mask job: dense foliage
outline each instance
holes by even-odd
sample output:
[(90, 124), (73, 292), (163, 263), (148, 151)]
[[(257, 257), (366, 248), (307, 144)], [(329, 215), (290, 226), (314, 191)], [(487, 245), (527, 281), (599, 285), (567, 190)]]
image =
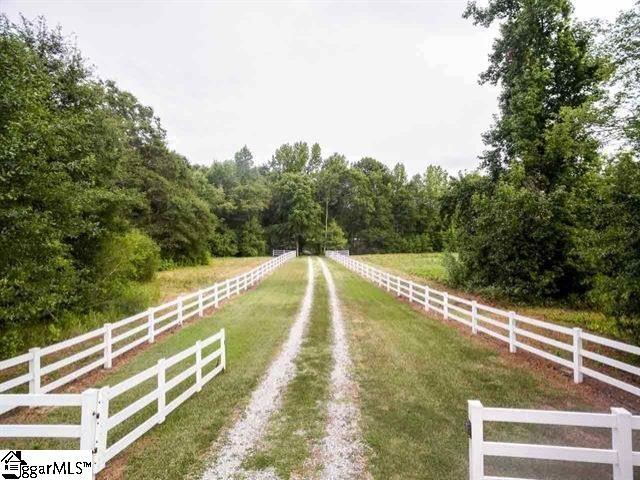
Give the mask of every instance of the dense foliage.
[[(484, 9), (470, 2), (464, 16), (485, 27), (498, 23), (501, 29), (489, 59), (489, 66), (479, 79), (500, 86), (499, 113), (492, 128), (483, 137), (488, 148), (481, 158), (488, 176), (470, 175), (454, 180), (445, 204), (456, 232), (457, 259), (451, 259), (451, 279), (459, 285), (529, 300), (554, 298), (586, 301), (618, 318), (621, 326), (640, 338), (640, 242), (639, 212), (640, 170), (638, 158), (640, 27), (640, 1), (632, 11), (622, 13), (614, 25), (586, 26), (574, 21), (570, 0), (544, 0), (537, 2), (491, 0)], [(620, 146), (618, 153), (608, 156), (603, 153), (603, 144)]]
[(214, 163), (209, 167), (194, 166), (167, 146), (165, 133), (152, 109), (141, 104), (131, 93), (120, 90), (114, 82), (97, 79), (75, 46), (57, 29), (50, 30), (42, 19), (14, 24), (0, 16), (0, 327), (4, 331), (3, 342), (15, 343), (7, 332), (27, 322), (42, 321), (54, 326), (64, 312), (103, 309), (125, 296), (129, 285), (152, 278), (159, 266), (206, 263), (211, 256), (251, 256), (267, 254), (271, 248), (293, 248), (313, 252), (352, 245), (358, 251), (422, 251), (443, 248), (439, 203), (449, 181), (446, 172), (431, 166), (425, 175), (408, 179), (401, 164), (392, 170), (370, 157), (351, 165), (338, 153), (323, 159), (320, 146), (299, 142), (280, 146), (267, 165), (256, 166), (247, 147), (241, 148), (232, 159)]
[[(113, 299), (126, 297), (129, 285), (148, 280), (160, 266), (206, 263), (211, 256), (251, 256), (267, 254), (273, 248), (290, 248), (318, 254), (325, 248), (349, 248), (356, 253), (449, 251), (449, 281), (458, 286), (526, 300), (561, 299), (590, 304), (618, 318), (621, 326), (640, 337), (640, 116), (640, 2), (611, 25), (584, 25), (575, 21), (570, 0), (490, 0), (485, 8), (470, 2), (464, 16), (485, 27), (498, 23), (501, 29), (481, 82), (500, 86), (499, 114), (484, 138), (487, 147), (479, 170), (450, 177), (442, 167), (426, 166), (423, 173), (409, 178), (401, 162), (390, 168), (372, 157), (350, 162), (338, 153), (323, 156), (320, 145), (300, 141), (280, 146), (269, 161), (258, 165), (245, 145), (230, 159), (196, 167), (168, 147), (164, 131), (153, 111), (112, 82), (97, 78), (72, 43), (57, 29), (50, 30), (41, 19), (16, 25), (0, 16), (0, 328), (5, 332), (31, 321), (54, 325), (64, 313), (108, 308)], [(612, 139), (620, 149), (614, 154), (603, 152)]]

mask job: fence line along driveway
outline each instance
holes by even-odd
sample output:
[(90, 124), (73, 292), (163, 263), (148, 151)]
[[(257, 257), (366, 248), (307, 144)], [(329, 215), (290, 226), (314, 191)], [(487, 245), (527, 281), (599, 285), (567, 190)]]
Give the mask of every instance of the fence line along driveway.
[(389, 273), (334, 251), (325, 251), (327, 256), (382, 288), (423, 306), (425, 310), (438, 312), (447, 320), (454, 320), (469, 327), (474, 334), (481, 332), (507, 344), (511, 353), (515, 353), (521, 349), (566, 368), (573, 372), (574, 383), (581, 383), (585, 375), (628, 392), (636, 396), (640, 396), (640, 389), (637, 382), (640, 372), (640, 368), (595, 350), (604, 347), (620, 355), (640, 355), (640, 347), (585, 332), (579, 328), (571, 328), (517, 314), (512, 311), (507, 311), (455, 296)]
[[(81, 407), (80, 424), (44, 425), (27, 424), (1, 425), (0, 438), (79, 438), (79, 449), (92, 450), (93, 468), (94, 475), (103, 469), (108, 461), (122, 451), (154, 426), (163, 422), (169, 414), (226, 368), (225, 329), (217, 333), (170, 357), (161, 359), (153, 366), (115, 385), (94, 389), (88, 389), (78, 394), (0, 394), (0, 408), (9, 409), (20, 407)], [(155, 388), (114, 413), (109, 408), (110, 401), (140, 385), (155, 378)], [(130, 419), (139, 421), (134, 415), (153, 403), (157, 405), (155, 413), (136, 425), (126, 434), (110, 444), (108, 435), (112, 430)], [(217, 343), (219, 347), (207, 354), (204, 350)], [(192, 384), (185, 388), (188, 379), (192, 379)], [(206, 368), (217, 360), (216, 366)], [(170, 392), (173, 398), (167, 402)], [(174, 375), (169, 378), (168, 370)], [(191, 359), (192, 365), (185, 365)]]
[[(78, 378), (99, 367), (111, 368), (113, 359), (146, 342), (153, 343), (156, 336), (176, 326), (182, 325), (184, 321), (196, 315), (203, 316), (204, 311), (213, 306), (218, 308), (219, 302), (248, 289), (274, 270), (295, 256), (295, 252), (288, 252), (271, 259), (249, 271), (139, 313), (114, 323), (108, 323), (97, 329), (64, 341), (42, 348), (33, 348), (27, 353), (0, 362), (0, 372), (8, 369), (10, 378), (0, 383), (0, 394), (28, 384), (28, 392), (32, 394), (48, 393)], [(44, 360), (55, 354), (56, 360), (44, 364)], [(74, 351), (84, 343), (90, 344), (81, 351)], [(62, 375), (44, 384), (45, 379), (49, 379), (58, 373)], [(0, 415), (11, 408), (0, 408)]]

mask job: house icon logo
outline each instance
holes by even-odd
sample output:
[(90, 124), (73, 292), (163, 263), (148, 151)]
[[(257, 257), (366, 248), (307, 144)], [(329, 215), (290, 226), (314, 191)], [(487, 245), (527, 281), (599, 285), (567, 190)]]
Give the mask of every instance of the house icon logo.
[(9, 480), (19, 479), (21, 474), (21, 467), (28, 464), (22, 459), (22, 451), (9, 451), (0, 461), (1, 465), (0, 470), (2, 473), (2, 478)]

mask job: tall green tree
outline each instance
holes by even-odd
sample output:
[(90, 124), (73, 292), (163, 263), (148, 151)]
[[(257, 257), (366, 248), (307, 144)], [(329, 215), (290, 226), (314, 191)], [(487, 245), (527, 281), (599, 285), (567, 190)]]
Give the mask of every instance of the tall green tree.
[(640, 0), (635, 0), (633, 8), (620, 13), (615, 22), (606, 29), (602, 50), (603, 54), (609, 55), (615, 68), (615, 72), (611, 79), (612, 103), (614, 113), (611, 118), (610, 129), (605, 130), (607, 135), (615, 134), (618, 139), (625, 140), (624, 145), (632, 148), (636, 153), (640, 155)]
[[(483, 164), (489, 171), (493, 180), (491, 192), (476, 192), (470, 204), (469, 223), (459, 225), (460, 239), (458, 244), (467, 282), (496, 289), (520, 297), (549, 295), (554, 296), (583, 291), (588, 287), (588, 267), (577, 250), (579, 233), (590, 224), (590, 218), (577, 214), (588, 212), (581, 206), (590, 187), (589, 180), (600, 164), (599, 145), (591, 127), (601, 119), (595, 105), (602, 97), (602, 86), (611, 71), (608, 61), (595, 55), (591, 31), (574, 21), (570, 0), (513, 1), (491, 0), (484, 9), (472, 1), (463, 15), (486, 28), (496, 22), (500, 23), (500, 35), (494, 43), (487, 70), (481, 74), (480, 81), (502, 86), (499, 101), (500, 114), (491, 130), (483, 137), (489, 149), (483, 154)], [(496, 275), (496, 267), (509, 275)], [(536, 225), (535, 233), (530, 230), (530, 225)], [(514, 213), (509, 222), (508, 212)]]
[(0, 15), (0, 167), (0, 318), (7, 322), (50, 317), (87, 297), (96, 274), (94, 266), (95, 246), (128, 227), (122, 217), (133, 201), (133, 194), (120, 186), (123, 169), (122, 121), (102, 108), (105, 96), (101, 86), (95, 83), (79, 52), (69, 43), (59, 30), (49, 30), (43, 20), (15, 25)]
[(320, 208), (315, 199), (315, 187), (313, 179), (303, 174), (287, 172), (283, 174), (276, 182), (274, 186), (273, 205), (275, 212), (271, 228), (272, 234), (272, 245), (291, 246), (300, 251), (306, 246), (314, 243), (318, 238), (320, 222)]
[(333, 215), (337, 214), (337, 205), (342, 197), (343, 199), (346, 192), (347, 178), (349, 166), (344, 156), (337, 154), (333, 154), (324, 160), (320, 170), (317, 175), (317, 181), (318, 197), (324, 208), (324, 238), (325, 248), (328, 241), (330, 208), (333, 210)]
[[(574, 21), (571, 0), (510, 1), (491, 0), (486, 7), (479, 7), (474, 1), (468, 4), (463, 17), (472, 19), (476, 25), (488, 27), (497, 22), (500, 24), (500, 36), (495, 40), (487, 69), (480, 76), (480, 83), (500, 85), (499, 107), (500, 114), (491, 130), (483, 137), (489, 149), (483, 155), (483, 164), (495, 177), (513, 164), (521, 164), (528, 181), (532, 186), (547, 192), (561, 185), (572, 187), (574, 177), (593, 164), (597, 158), (597, 145), (590, 136), (588, 128), (593, 120), (591, 109), (602, 94), (602, 84), (611, 72), (605, 59), (593, 54), (593, 36), (590, 29)], [(557, 137), (567, 129), (576, 149), (558, 148)]]

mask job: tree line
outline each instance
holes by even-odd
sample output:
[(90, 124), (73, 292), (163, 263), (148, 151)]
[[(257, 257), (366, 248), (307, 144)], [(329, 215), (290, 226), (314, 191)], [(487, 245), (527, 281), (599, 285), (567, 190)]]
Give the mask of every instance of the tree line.
[(49, 28), (43, 18), (12, 23), (4, 16), (0, 17), (0, 327), (3, 332), (0, 349), (12, 349), (19, 341), (17, 330), (35, 322), (45, 322), (54, 330), (66, 312), (99, 311), (130, 302), (134, 306), (130, 285), (151, 279), (158, 269), (181, 265), (207, 264), (211, 256), (252, 256), (268, 254), (272, 248), (291, 248), (318, 254), (325, 248), (341, 248), (349, 245), (357, 251), (426, 251), (443, 249), (444, 236), (439, 214), (439, 201), (448, 184), (448, 175), (440, 167), (429, 167), (424, 174), (409, 179), (401, 163), (392, 170), (370, 157), (351, 164), (340, 154), (324, 156), (319, 145), (300, 142), (280, 146), (267, 164), (256, 165), (249, 149), (242, 146), (232, 159), (205, 166), (191, 165), (186, 158), (168, 147), (164, 129), (152, 110), (111, 81), (101, 80), (61, 28)]
[(632, 335), (639, 331), (640, 295), (640, 1), (611, 24), (576, 22), (570, 0), (514, 1), (491, 0), (485, 8), (471, 2), (463, 15), (483, 27), (499, 22), (501, 30), (480, 81), (500, 85), (499, 112), (484, 139), (486, 147), (477, 170), (451, 176), (441, 167), (426, 164), (423, 173), (409, 177), (401, 162), (391, 168), (371, 157), (351, 162), (338, 153), (326, 154), (317, 143), (297, 142), (279, 146), (269, 161), (257, 164), (246, 145), (230, 159), (199, 167), (168, 147), (164, 129), (152, 109), (110, 81), (100, 79), (60, 28), (48, 28), (43, 18), (12, 23), (5, 17), (0, 18), (0, 315), (1, 329), (36, 321), (54, 324), (67, 311), (99, 310), (126, 296), (130, 283), (148, 281), (159, 268), (207, 263), (211, 256), (251, 256), (268, 254), (272, 248), (291, 248), (318, 254), (326, 248), (350, 248), (354, 253), (447, 251), (451, 285), (525, 301), (558, 299), (597, 308), (615, 317)]

